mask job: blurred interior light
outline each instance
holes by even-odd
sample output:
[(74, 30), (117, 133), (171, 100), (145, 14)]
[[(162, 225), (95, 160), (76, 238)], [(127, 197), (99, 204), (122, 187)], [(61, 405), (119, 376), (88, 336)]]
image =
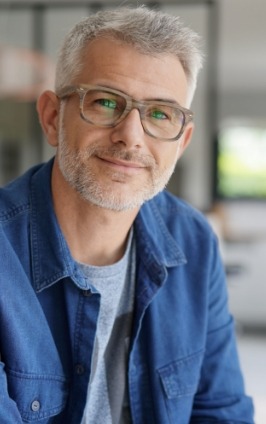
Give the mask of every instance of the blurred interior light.
[(45, 89), (53, 89), (54, 79), (55, 66), (51, 59), (40, 53), (32, 50), (0, 45), (0, 99), (9, 98), (21, 101), (35, 101), (41, 92)]

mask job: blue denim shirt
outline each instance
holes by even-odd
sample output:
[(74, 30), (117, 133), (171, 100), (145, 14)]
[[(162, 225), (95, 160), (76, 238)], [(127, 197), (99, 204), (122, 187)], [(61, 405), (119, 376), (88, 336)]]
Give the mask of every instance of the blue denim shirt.
[[(134, 223), (137, 246), (137, 285), (135, 297), (135, 309), (128, 368), (129, 397), (133, 424), (243, 423), (253, 424), (252, 402), (245, 394), (236, 349), (233, 322), (228, 310), (225, 278), (217, 247), (216, 239), (202, 216), (188, 205), (165, 192), (158, 195), (142, 207)], [(0, 191), (0, 349), (1, 353), (0, 372), (0, 424), (39, 423), (79, 424), (81, 420), (85, 404), (100, 301), (100, 296), (86, 282), (73, 259), (57, 222), (51, 199), (50, 180), (52, 161), (47, 164), (35, 167)]]

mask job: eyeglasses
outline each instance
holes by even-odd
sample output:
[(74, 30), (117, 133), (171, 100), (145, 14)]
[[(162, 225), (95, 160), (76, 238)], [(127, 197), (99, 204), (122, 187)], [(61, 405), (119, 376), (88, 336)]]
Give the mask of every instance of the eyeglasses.
[(57, 96), (62, 99), (76, 93), (80, 96), (80, 116), (88, 123), (101, 127), (114, 127), (118, 124), (135, 108), (139, 111), (141, 121), (144, 131), (151, 137), (167, 141), (176, 141), (181, 137), (187, 124), (193, 120), (193, 113), (189, 110), (182, 107), (177, 104), (170, 102), (158, 100), (148, 100), (138, 101), (120, 91), (101, 86), (93, 85), (82, 85), (78, 86), (68, 86), (62, 89)]

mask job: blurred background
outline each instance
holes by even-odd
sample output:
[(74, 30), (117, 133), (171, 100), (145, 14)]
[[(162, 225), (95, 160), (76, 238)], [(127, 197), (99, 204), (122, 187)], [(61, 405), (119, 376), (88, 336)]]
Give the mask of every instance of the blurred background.
[[(198, 89), (192, 105), (196, 127), (192, 143), (179, 164), (169, 184), (169, 190), (182, 197), (203, 212), (212, 224), (218, 236), (227, 273), (230, 306), (236, 322), (241, 362), (245, 377), (247, 390), (254, 398), (256, 409), (256, 424), (266, 424), (266, 231), (266, 24), (266, 0), (162, 0), (142, 3), (180, 16), (183, 21), (201, 35), (206, 58), (204, 68), (200, 75)], [(35, 110), (36, 99), (43, 89), (53, 87), (56, 53), (66, 32), (81, 18), (99, 9), (140, 4), (136, 1), (42, 0), (0, 0), (0, 186), (21, 174), (30, 166), (48, 159), (54, 154), (43, 138)]]

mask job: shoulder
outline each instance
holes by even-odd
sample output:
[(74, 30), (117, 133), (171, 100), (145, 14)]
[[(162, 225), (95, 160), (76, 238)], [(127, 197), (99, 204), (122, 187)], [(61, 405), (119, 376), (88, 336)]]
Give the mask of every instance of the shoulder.
[(204, 215), (186, 202), (174, 196), (166, 191), (165, 190), (143, 205), (136, 220), (136, 233), (138, 237), (138, 242), (143, 250), (146, 246), (156, 254), (158, 258), (162, 258), (169, 257), (166, 263), (171, 264), (173, 258), (183, 257), (187, 261), (189, 260), (198, 266), (204, 262), (209, 262), (217, 256), (218, 250), (217, 238)]
[(22, 213), (30, 208), (30, 200), (31, 184), (32, 176), (44, 165), (36, 165), (19, 177), (0, 189), (0, 222), (7, 221)]

